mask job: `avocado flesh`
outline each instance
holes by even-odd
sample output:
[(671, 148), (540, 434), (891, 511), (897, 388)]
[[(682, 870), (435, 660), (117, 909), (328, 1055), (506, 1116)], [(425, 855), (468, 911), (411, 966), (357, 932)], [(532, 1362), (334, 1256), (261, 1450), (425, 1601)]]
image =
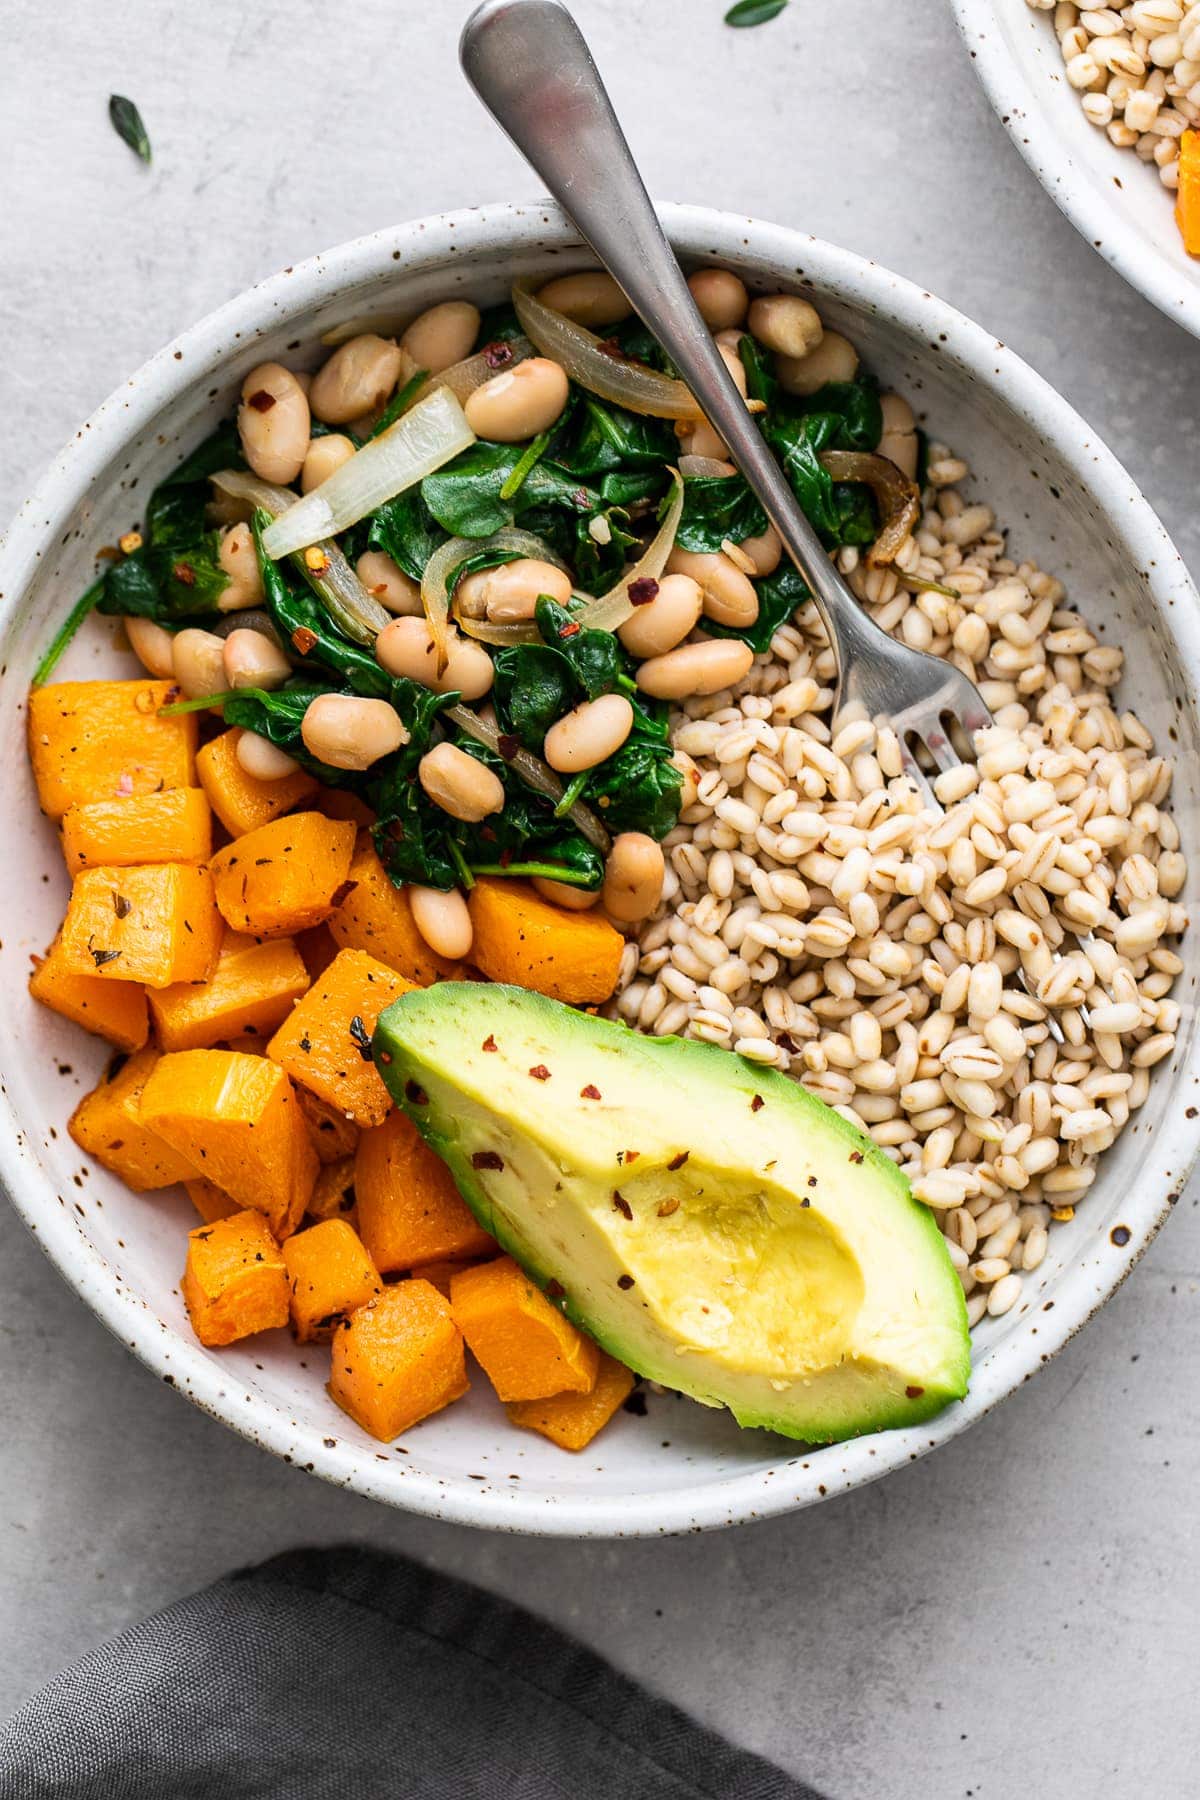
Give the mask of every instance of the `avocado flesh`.
[(549, 1285), (568, 1316), (629, 1368), (708, 1405), (729, 1407), (739, 1422), (817, 1443), (919, 1421), (966, 1392), (970, 1359), (964, 1295), (934, 1218), (912, 1198), (906, 1179), (870, 1140), (788, 1078), (702, 1042), (647, 1037), (524, 990), (480, 983), (445, 983), (404, 995), (381, 1015), (375, 1038), (375, 1058), (390, 1091), (446, 1163), (477, 1219), (543, 1288)]

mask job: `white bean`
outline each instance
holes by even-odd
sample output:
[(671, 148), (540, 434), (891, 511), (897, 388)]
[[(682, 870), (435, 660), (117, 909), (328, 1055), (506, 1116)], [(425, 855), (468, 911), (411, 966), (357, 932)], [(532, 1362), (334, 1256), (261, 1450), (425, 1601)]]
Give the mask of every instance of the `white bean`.
[(173, 679), (175, 675), (173, 651), (174, 644), (172, 635), (152, 620), (135, 616), (128, 616), (123, 621), (131, 649), (149, 673), (159, 679)]
[(699, 311), (710, 331), (717, 332), (742, 326), (746, 319), (750, 299), (745, 285), (736, 274), (722, 269), (711, 268), (694, 271), (688, 279), (688, 285)]
[(245, 773), (257, 780), (270, 782), (283, 779), (297, 772), (301, 765), (293, 758), (262, 735), (244, 729), (239, 735), (235, 747), (236, 760)]
[(305, 712), (301, 727), (302, 741), (313, 756), (335, 768), (356, 771), (364, 770), (408, 741), (408, 733), (395, 709), (387, 701), (335, 694), (324, 694), (312, 701)]
[(437, 745), (421, 758), (418, 768), (418, 776), (421, 786), (432, 801), (452, 816), (466, 822), (476, 823), (502, 810), (505, 797), (503, 784), (495, 773), (479, 760), (454, 745), (444, 742)]
[(406, 889), (414, 922), (422, 938), (437, 955), (455, 960), (464, 959), (469, 955), (473, 941), (473, 925), (465, 898), (458, 889), (443, 891), (430, 887), (413, 884)]
[(496, 442), (517, 443), (536, 436), (550, 427), (558, 419), (567, 402), (569, 387), (566, 374), (558, 364), (546, 358), (534, 357), (496, 375), (471, 392), (464, 406), (467, 422), (479, 437)]
[(547, 306), (588, 329), (599, 329), (619, 324), (629, 317), (633, 310), (623, 291), (612, 276), (602, 271), (590, 271), (562, 276), (550, 281), (537, 291), (537, 299)]
[(253, 472), (263, 480), (287, 486), (299, 477), (309, 446), (311, 421), (309, 403), (295, 375), (278, 363), (265, 363), (250, 371), (243, 383), (237, 425), (244, 454)]
[(640, 659), (662, 654), (674, 648), (686, 638), (700, 617), (704, 598), (700, 585), (692, 576), (680, 573), (663, 574), (655, 586), (657, 591), (646, 601), (638, 605), (630, 617), (617, 631), (624, 648)]
[(261, 604), (264, 591), (255, 543), (249, 523), (238, 522), (222, 533), (218, 548), (218, 563), (228, 577), (228, 584), (218, 597), (217, 606), (221, 612), (241, 611)]
[(911, 479), (915, 478), (919, 448), (915, 427), (915, 419), (910, 405), (902, 396), (894, 393), (884, 393), (880, 400), (883, 423), (883, 431), (877, 449), (878, 453), (892, 461)]
[(301, 471), (300, 482), (302, 493), (307, 494), (320, 485), (355, 455), (355, 446), (348, 436), (337, 433), (330, 433), (311, 439)]
[(816, 347), (800, 358), (782, 355), (777, 359), (776, 372), (781, 386), (787, 393), (803, 396), (811, 395), (828, 383), (853, 381), (858, 367), (857, 351), (848, 339), (835, 331), (825, 331)]
[(536, 877), (532, 880), (534, 888), (546, 901), (572, 911), (588, 910), (598, 902), (601, 896), (599, 888), (590, 890), (568, 883), (546, 878)]
[(415, 680), (439, 693), (459, 691), (466, 702), (476, 701), (490, 691), (495, 675), (491, 657), (483, 647), (451, 630), (448, 635), (448, 654), (445, 668), (439, 676), (432, 633), (425, 618), (402, 617), (394, 620), (379, 633), (375, 643), (376, 660), (391, 674)]
[(403, 572), (390, 556), (379, 550), (368, 550), (359, 557), (356, 564), (356, 573), (366, 590), (389, 612), (397, 616), (423, 616), (420, 585)]
[(821, 343), (823, 328), (819, 315), (811, 304), (798, 296), (781, 293), (757, 298), (750, 305), (748, 323), (751, 334), (768, 349), (792, 358), (803, 358)]
[(172, 647), (174, 676), (186, 698), (198, 698), (223, 692), (226, 687), (224, 659), (225, 640), (200, 628), (188, 628), (174, 635)]
[(264, 633), (250, 629), (240, 628), (231, 632), (224, 640), (224, 668), (227, 687), (232, 689), (255, 688), (269, 691), (282, 685), (292, 675), (291, 663), (280, 647)]
[(524, 622), (534, 618), (537, 598), (546, 594), (564, 607), (571, 598), (572, 586), (569, 575), (552, 563), (536, 558), (521, 558), (469, 575), (456, 588), (455, 601), (463, 617), (489, 620), (494, 623)]
[(782, 558), (782, 541), (774, 526), (768, 524), (766, 531), (759, 535), (741, 540), (737, 546), (753, 565), (754, 578), (762, 578), (774, 572)]
[(594, 767), (616, 752), (628, 737), (633, 725), (634, 715), (631, 703), (624, 695), (613, 693), (580, 704), (551, 727), (544, 739), (544, 756), (551, 768), (563, 774), (574, 774)]
[(401, 336), (400, 343), (418, 368), (437, 374), (470, 356), (480, 325), (480, 311), (471, 303), (460, 299), (434, 305), (414, 319)]
[(716, 693), (741, 681), (748, 674), (755, 656), (748, 645), (733, 639), (689, 644), (643, 662), (638, 669), (636, 678), (639, 689), (657, 698), (680, 699)]
[(405, 354), (397, 344), (369, 332), (351, 339), (337, 348), (313, 378), (309, 397), (312, 413), (326, 424), (348, 424), (379, 408), (390, 395), (400, 377), (406, 362)]
[(721, 552), (705, 553), (688, 552), (677, 547), (671, 553), (666, 566), (668, 572), (689, 575), (702, 589), (704, 614), (720, 624), (741, 629), (753, 624), (758, 617), (759, 605), (757, 592), (748, 576)]
[(665, 859), (660, 845), (646, 834), (626, 831), (615, 838), (607, 859), (603, 892), (604, 906), (611, 916), (623, 923), (635, 923), (649, 916), (656, 908), (661, 898), (665, 871)]

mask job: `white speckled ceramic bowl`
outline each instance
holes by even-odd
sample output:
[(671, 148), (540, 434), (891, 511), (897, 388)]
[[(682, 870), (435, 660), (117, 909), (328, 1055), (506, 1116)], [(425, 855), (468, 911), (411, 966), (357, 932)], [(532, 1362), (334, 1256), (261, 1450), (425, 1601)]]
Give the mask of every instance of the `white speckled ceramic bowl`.
[(998, 116), (1042, 186), (1080, 233), (1129, 284), (1194, 335), (1200, 336), (1200, 260), (1186, 254), (1174, 216), (1174, 196), (1162, 186), (1156, 167), (1142, 163), (1131, 151), (1118, 148), (1083, 115), (1079, 92), (1068, 83), (1051, 15), (1017, 0), (952, 0), (959, 28), (976, 71)]
[[(1047, 1263), (1028, 1281), (1020, 1308), (979, 1330), (971, 1395), (927, 1425), (814, 1451), (734, 1426), (729, 1418), (673, 1397), (648, 1395), (646, 1417), (624, 1416), (577, 1458), (512, 1427), (480, 1378), (468, 1399), (386, 1447), (360, 1433), (323, 1392), (323, 1350), (300, 1353), (283, 1332), (214, 1354), (191, 1337), (178, 1291), (184, 1234), (195, 1218), (182, 1191), (138, 1196), (83, 1160), (64, 1130), (69, 1112), (103, 1067), (105, 1047), (34, 1006), (25, 991), (31, 953), (42, 951), (58, 923), (68, 890), (53, 828), (40, 818), (24, 752), (24, 693), (40, 652), (91, 575), (95, 550), (132, 524), (154, 479), (229, 410), (245, 371), (268, 356), (304, 357), (326, 328), (352, 317), (394, 315), (458, 292), (495, 300), (515, 275), (587, 264), (570, 227), (549, 205), (494, 205), (385, 230), (277, 274), (198, 325), (144, 366), (78, 433), (17, 519), (0, 554), (0, 740), (9, 772), (10, 873), (0, 892), (0, 1002), (6, 1027), (0, 1054), (0, 1172), (13, 1200), (63, 1275), (120, 1339), (197, 1404), (289, 1461), (393, 1505), (490, 1528), (570, 1535), (652, 1534), (712, 1527), (805, 1506), (878, 1477), (960, 1432), (1032, 1375), (1123, 1280), (1179, 1194), (1200, 1142), (1191, 1102), (1200, 1074), (1190, 976), (1181, 982), (1185, 1024), (1178, 1049), (1072, 1224), (1055, 1230)], [(1196, 845), (1198, 596), (1162, 528), (1132, 481), (1071, 409), (1007, 349), (935, 298), (849, 253), (775, 226), (698, 208), (670, 207), (665, 222), (684, 256), (736, 266), (751, 282), (803, 287), (889, 384), (905, 389), (922, 415), (971, 460), (978, 487), (1012, 528), (1012, 542), (1064, 576), (1075, 601), (1130, 653), (1125, 695), (1180, 756), (1177, 803), (1185, 848)], [(99, 623), (76, 643), (61, 673), (78, 677), (127, 670)]]

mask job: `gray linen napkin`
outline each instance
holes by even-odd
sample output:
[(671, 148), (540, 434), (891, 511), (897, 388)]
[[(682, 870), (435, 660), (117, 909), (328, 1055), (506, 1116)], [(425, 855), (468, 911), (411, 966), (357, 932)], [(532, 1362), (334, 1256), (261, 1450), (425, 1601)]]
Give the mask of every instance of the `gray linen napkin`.
[(55, 1678), (0, 1731), (0, 1796), (8, 1800), (723, 1800), (820, 1800), (814, 1792), (758, 1757), (731, 1746), (543, 1622), (493, 1596), (404, 1560), (352, 1548), (292, 1552), (223, 1579), (119, 1635)]

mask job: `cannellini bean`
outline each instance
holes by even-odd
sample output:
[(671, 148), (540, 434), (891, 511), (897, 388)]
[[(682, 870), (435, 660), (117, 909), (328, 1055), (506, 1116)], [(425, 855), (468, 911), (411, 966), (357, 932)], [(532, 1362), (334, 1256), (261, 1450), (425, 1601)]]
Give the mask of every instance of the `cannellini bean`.
[(269, 691), (282, 685), (292, 675), (291, 663), (278, 644), (264, 633), (251, 629), (240, 628), (231, 632), (224, 640), (224, 667), (226, 684), (230, 689), (255, 688)]
[(704, 614), (718, 623), (735, 628), (745, 628), (757, 620), (759, 608), (758, 595), (749, 577), (721, 552), (705, 553), (689, 552), (675, 547), (666, 564), (667, 572), (689, 575), (702, 589)]
[(883, 430), (877, 449), (878, 453), (892, 461), (911, 479), (915, 478), (919, 446), (915, 428), (915, 420), (911, 407), (903, 397), (894, 393), (884, 393), (880, 399), (883, 423)]
[(760, 535), (741, 540), (737, 547), (754, 566), (753, 571), (755, 578), (762, 578), (774, 572), (782, 558), (782, 541), (774, 526), (768, 525), (766, 531)]
[(238, 736), (235, 748), (235, 756), (241, 768), (254, 779), (270, 782), (286, 778), (300, 770), (300, 764), (293, 758), (262, 735), (244, 729)]
[(649, 916), (656, 908), (661, 898), (665, 871), (665, 859), (660, 845), (647, 835), (639, 832), (624, 832), (615, 837), (607, 859), (603, 892), (604, 906), (612, 917), (624, 923), (634, 923)]
[(850, 341), (835, 331), (825, 331), (816, 347), (800, 358), (783, 355), (777, 359), (776, 371), (780, 384), (787, 393), (804, 396), (812, 394), (829, 382), (852, 382), (858, 369), (858, 355)]
[(558, 419), (566, 404), (569, 390), (567, 376), (558, 364), (546, 358), (534, 357), (496, 375), (469, 394), (464, 409), (468, 423), (479, 437), (496, 442), (517, 443), (533, 437), (546, 430)]
[(688, 277), (688, 285), (699, 311), (706, 324), (713, 333), (742, 326), (745, 322), (749, 305), (749, 297), (745, 285), (736, 274), (722, 269), (698, 269)]
[(495, 623), (522, 622), (534, 619), (537, 598), (545, 594), (565, 606), (571, 597), (572, 587), (569, 575), (552, 563), (536, 558), (521, 558), (469, 575), (457, 586), (455, 600), (463, 617), (485, 619)]
[(218, 547), (218, 564), (229, 578), (217, 601), (218, 611), (237, 612), (261, 604), (263, 597), (263, 586), (255, 543), (249, 524), (239, 521), (223, 532)]
[(592, 908), (599, 900), (602, 892), (598, 889), (591, 890), (548, 878), (535, 877), (532, 882), (535, 889), (546, 901), (572, 911), (582, 911)]
[(437, 745), (421, 758), (418, 768), (418, 776), (421, 786), (432, 801), (452, 816), (465, 822), (476, 823), (502, 810), (505, 798), (503, 785), (498, 776), (482, 762), (454, 745), (444, 742)]
[(670, 760), (684, 778), (679, 800), (680, 810), (685, 811), (697, 802), (699, 788), (700, 772), (694, 760), (687, 752), (677, 748)]
[(309, 397), (312, 413), (326, 424), (348, 424), (380, 407), (392, 393), (405, 365), (405, 355), (398, 345), (377, 335), (368, 333), (354, 337), (337, 348), (313, 378)]
[(335, 768), (346, 770), (364, 770), (408, 741), (408, 733), (395, 709), (387, 701), (327, 693), (309, 703), (301, 725), (302, 741), (313, 756)]
[(198, 698), (223, 692), (226, 688), (224, 657), (225, 641), (214, 634), (198, 628), (188, 628), (174, 635), (172, 648), (174, 677), (187, 698)]
[(423, 616), (420, 585), (403, 572), (391, 557), (384, 552), (368, 550), (359, 557), (355, 566), (357, 576), (371, 596), (379, 601), (387, 611), (397, 616)]
[(491, 657), (483, 647), (451, 630), (448, 637), (448, 654), (445, 669), (438, 675), (432, 633), (424, 617), (401, 617), (394, 620), (379, 633), (375, 643), (376, 660), (391, 674), (415, 680), (439, 693), (459, 691), (466, 702), (476, 701), (490, 691), (494, 678), (494, 666)]
[(562, 276), (547, 283), (537, 291), (537, 297), (542, 303), (588, 329), (594, 330), (615, 325), (627, 319), (633, 310), (622, 289), (612, 276), (602, 271), (590, 271)]
[(425, 942), (437, 955), (456, 960), (469, 956), (473, 941), (473, 926), (466, 900), (458, 889), (444, 891), (414, 883), (406, 888), (414, 923)]
[(692, 576), (680, 573), (663, 574), (656, 585), (656, 591), (649, 600), (638, 605), (630, 617), (618, 630), (619, 639), (630, 654), (641, 659), (659, 655), (674, 648), (684, 640), (695, 626), (702, 612), (704, 596), (700, 585)]
[(460, 299), (434, 305), (414, 319), (401, 336), (400, 343), (418, 368), (437, 374), (470, 356), (480, 325), (480, 311), (471, 303)]
[(173, 679), (175, 675), (172, 634), (150, 619), (129, 615), (123, 621), (131, 649), (149, 673), (159, 679)]
[(336, 433), (329, 433), (319, 437), (311, 439), (301, 471), (300, 479), (301, 491), (306, 494), (319, 486), (355, 455), (355, 446), (347, 435)]
[(639, 666), (636, 678), (639, 689), (657, 698), (680, 699), (716, 693), (741, 681), (753, 665), (754, 655), (749, 646), (735, 639), (683, 645), (663, 655), (648, 659)]
[(544, 755), (549, 766), (560, 773), (573, 774), (594, 767), (616, 752), (629, 736), (634, 718), (632, 705), (624, 695), (612, 693), (580, 704), (551, 727), (544, 739)]
[(798, 296), (781, 293), (757, 298), (750, 304), (748, 322), (750, 333), (768, 349), (792, 358), (804, 358), (821, 343), (823, 332), (822, 322), (814, 306)]
[(310, 440), (310, 411), (308, 399), (293, 373), (278, 363), (267, 363), (255, 368), (245, 377), (237, 420), (239, 436), (246, 459), (254, 473), (265, 481), (287, 486), (295, 481), (303, 466)]

